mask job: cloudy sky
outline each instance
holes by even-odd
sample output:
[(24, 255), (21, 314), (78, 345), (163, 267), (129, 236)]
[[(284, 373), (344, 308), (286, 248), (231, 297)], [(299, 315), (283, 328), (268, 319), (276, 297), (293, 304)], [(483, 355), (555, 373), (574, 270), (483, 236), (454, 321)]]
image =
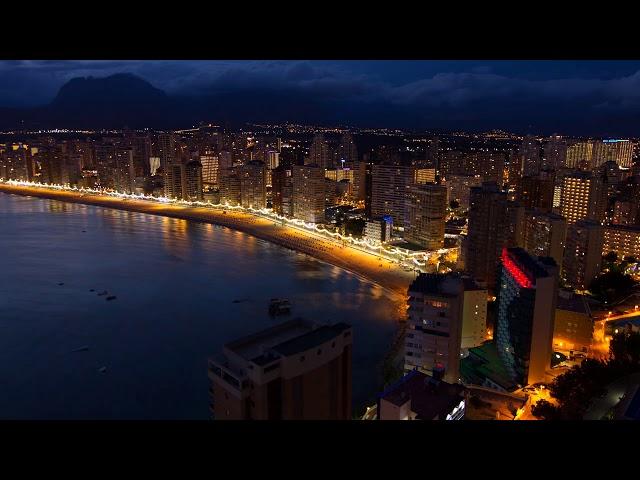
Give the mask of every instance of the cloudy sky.
[(11, 107), (43, 105), (53, 99), (59, 87), (72, 78), (80, 76), (100, 77), (125, 72), (136, 74), (171, 95), (195, 96), (228, 92), (267, 95), (273, 94), (285, 99), (289, 93), (293, 102), (304, 96), (319, 101), (326, 101), (337, 108), (354, 109), (353, 118), (368, 118), (374, 127), (388, 122), (405, 123), (399, 127), (485, 129), (490, 128), (594, 134), (640, 134), (640, 61), (288, 61), (5, 61), (0, 63), (0, 106)]

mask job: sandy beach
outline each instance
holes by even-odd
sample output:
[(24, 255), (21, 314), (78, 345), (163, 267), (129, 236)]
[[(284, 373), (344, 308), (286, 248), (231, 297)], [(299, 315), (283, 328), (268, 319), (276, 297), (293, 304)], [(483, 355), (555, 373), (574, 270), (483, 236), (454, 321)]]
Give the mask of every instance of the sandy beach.
[(53, 190), (45, 188), (18, 186), (0, 183), (0, 192), (64, 201), (183, 219), (221, 225), (309, 255), (321, 260), (352, 272), (400, 296), (405, 296), (409, 285), (416, 275), (412, 272), (406, 272), (396, 264), (357, 249), (328, 240), (309, 232), (275, 223), (268, 219), (236, 211), (208, 208), (191, 207), (140, 200), (125, 200), (109, 196), (83, 194), (74, 192)]

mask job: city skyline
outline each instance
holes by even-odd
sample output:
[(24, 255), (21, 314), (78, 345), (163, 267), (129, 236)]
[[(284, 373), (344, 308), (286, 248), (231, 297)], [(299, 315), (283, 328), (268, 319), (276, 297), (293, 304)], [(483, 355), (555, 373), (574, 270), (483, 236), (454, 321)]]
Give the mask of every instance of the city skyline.
[[(58, 91), (47, 105), (4, 109), (0, 126), (0, 218), (8, 227), (0, 230), (0, 251), (5, 252), (7, 281), (0, 288), (8, 326), (0, 344), (11, 359), (0, 367), (15, 395), (0, 398), (0, 414), (12, 418), (177, 418), (225, 420), (560, 420), (640, 419), (640, 143), (634, 122), (636, 62), (435, 62), (341, 61), (109, 62), (52, 61), (1, 64), (15, 81), (49, 75), (46, 91)], [(626, 127), (628, 134), (587, 134), (586, 125), (613, 124), (611, 114)], [(548, 102), (554, 103), (557, 121), (572, 125), (575, 135), (553, 129)], [(45, 374), (31, 360), (34, 353), (51, 363)], [(64, 400), (65, 389), (76, 392), (77, 403)], [(114, 75), (88, 78), (71, 77), (89, 72)], [(46, 330), (60, 345), (40, 340)], [(480, 117), (489, 127), (473, 131)], [(157, 74), (159, 87), (146, 77)], [(356, 123), (344, 122), (346, 111)]]

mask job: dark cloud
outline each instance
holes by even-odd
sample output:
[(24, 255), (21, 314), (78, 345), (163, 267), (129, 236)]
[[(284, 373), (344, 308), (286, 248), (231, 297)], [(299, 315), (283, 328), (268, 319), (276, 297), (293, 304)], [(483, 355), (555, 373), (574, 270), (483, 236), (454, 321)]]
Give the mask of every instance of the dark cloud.
[[(0, 107), (47, 104), (64, 83), (76, 76), (103, 76), (124, 72), (140, 76), (171, 95), (198, 97), (225, 94), (246, 95), (248, 110), (253, 102), (282, 106), (283, 111), (300, 112), (304, 109), (292, 104), (322, 106), (323, 115), (335, 115), (336, 120), (366, 122), (379, 125), (395, 121), (401, 127), (432, 128), (469, 128), (473, 129), (500, 128), (523, 129), (534, 128), (561, 132), (593, 134), (600, 132), (634, 134), (640, 116), (640, 64), (636, 62), (501, 62), (284, 61), (0, 61)], [(312, 122), (313, 111), (304, 116)]]

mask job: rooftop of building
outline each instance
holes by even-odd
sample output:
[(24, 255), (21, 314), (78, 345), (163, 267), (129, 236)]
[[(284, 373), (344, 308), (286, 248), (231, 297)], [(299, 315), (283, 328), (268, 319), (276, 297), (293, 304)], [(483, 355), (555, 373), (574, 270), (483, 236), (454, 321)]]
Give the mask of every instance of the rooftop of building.
[(588, 305), (586, 296), (576, 294), (572, 292), (567, 292), (571, 295), (567, 295), (562, 291), (560, 291), (557, 297), (556, 309), (579, 313), (591, 316), (591, 311)]
[(315, 325), (300, 318), (294, 319), (226, 344), (225, 348), (248, 361), (261, 365), (268, 363), (281, 356), (287, 356), (310, 349), (326, 342), (352, 327), (342, 322), (331, 325)]
[(451, 384), (431, 377), (417, 370), (413, 370), (396, 383), (385, 390), (379, 397), (397, 406), (401, 406), (407, 402), (411, 401), (411, 410), (416, 413), (416, 419), (425, 420), (431, 420), (437, 417), (443, 419), (459, 404), (463, 397), (464, 387), (459, 384)]
[(463, 359), (460, 364), (460, 369), (461, 375), (465, 382), (470, 384), (483, 385), (485, 378), (498, 385), (506, 391), (513, 391), (517, 389), (517, 385), (509, 376), (507, 371), (499, 357), (495, 343), (491, 340), (478, 347), (469, 348), (469, 355)]
[(556, 267), (557, 265), (554, 259), (550, 257), (539, 257), (533, 256), (520, 247), (503, 249), (502, 259), (502, 263), (513, 276), (525, 287), (530, 287), (534, 285), (537, 278), (544, 278), (550, 275), (546, 267)]
[(439, 274), (427, 273), (420, 273), (412, 283), (409, 288), (409, 293), (413, 293), (431, 294), (441, 296), (455, 296), (464, 286), (464, 282), (458, 273)]

